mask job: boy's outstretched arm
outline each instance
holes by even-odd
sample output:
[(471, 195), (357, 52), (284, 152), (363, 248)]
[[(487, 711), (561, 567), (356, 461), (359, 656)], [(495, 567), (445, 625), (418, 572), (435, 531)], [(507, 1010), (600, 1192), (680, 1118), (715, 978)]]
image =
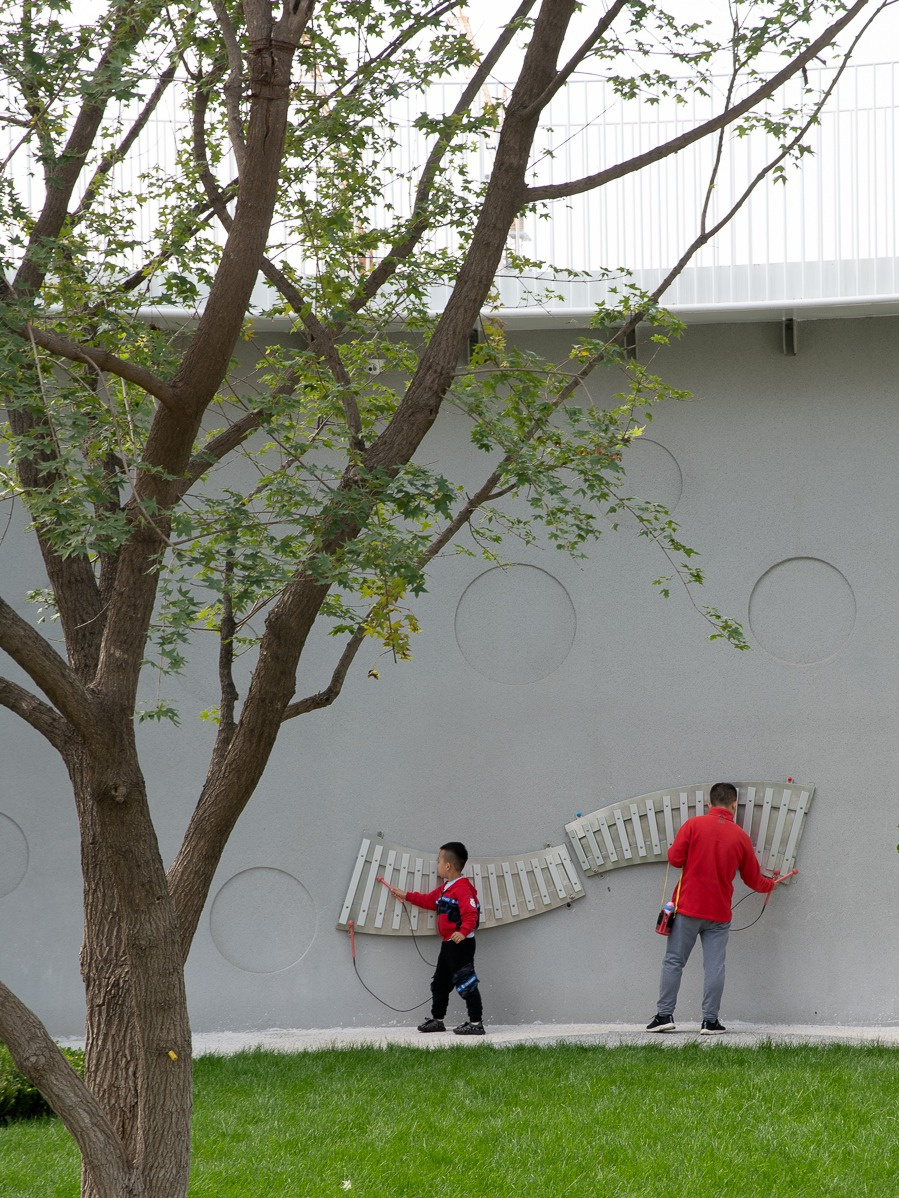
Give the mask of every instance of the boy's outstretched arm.
[(405, 890), (390, 884), (382, 875), (378, 875), (377, 880), (388, 889), (393, 896), (400, 901), (408, 901), (414, 905), (430, 910), (436, 910), (437, 899), (443, 888), (439, 886), (429, 893), (422, 893)]

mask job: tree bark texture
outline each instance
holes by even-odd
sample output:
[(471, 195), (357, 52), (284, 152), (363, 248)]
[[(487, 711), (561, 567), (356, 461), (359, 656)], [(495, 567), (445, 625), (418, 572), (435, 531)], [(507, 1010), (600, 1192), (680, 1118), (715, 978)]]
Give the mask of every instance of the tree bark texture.
[[(186, 1188), (189, 1165), (189, 1132), (192, 1097), (190, 1032), (181, 971), (171, 960), (162, 962), (162, 973), (155, 972), (166, 945), (152, 944), (152, 939), (168, 941), (174, 919), (167, 893), (160, 890), (161, 861), (145, 815), (124, 816), (130, 825), (126, 858), (117, 866), (136, 882), (127, 887), (133, 899), (125, 905), (120, 899), (109, 853), (121, 853), (121, 848), (105, 840), (106, 822), (98, 809), (96, 772), (82, 756), (72, 776), (81, 827), (84, 888), (84, 936), (81, 963), (86, 1002), (86, 1040), (85, 1079), (109, 1120), (135, 1173), (135, 1193), (180, 1195)], [(82, 1182), (83, 1198), (100, 1198), (103, 1176), (85, 1161)], [(157, 1013), (149, 1022), (143, 1016), (148, 1000)], [(149, 918), (134, 908), (149, 903), (151, 910)], [(172, 1109), (165, 1111), (156, 1099), (165, 1096)], [(135, 945), (145, 945), (151, 954), (147, 958)], [(145, 806), (134, 795), (134, 806)]]
[[(107, 754), (98, 765), (92, 754), (77, 753), (72, 775), (82, 833), (85, 917), (82, 969), (87, 1005), (86, 1081), (115, 1130), (134, 1175), (133, 1194), (178, 1198), (186, 1192), (189, 1173), (192, 1096), (191, 1043), (180, 948), (180, 934), (148, 808), (130, 721), (112, 721)], [(82, 1192), (86, 1198), (100, 1198), (105, 1182), (102, 1173), (85, 1161)]]

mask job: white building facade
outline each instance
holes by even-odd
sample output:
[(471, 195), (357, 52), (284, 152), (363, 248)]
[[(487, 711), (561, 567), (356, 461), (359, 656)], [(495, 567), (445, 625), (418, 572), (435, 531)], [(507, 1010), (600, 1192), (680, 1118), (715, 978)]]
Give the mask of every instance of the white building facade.
[[(897, 267), (895, 65), (852, 68), (816, 135), (816, 154), (787, 188), (769, 186), (682, 275), (665, 299), (689, 326), (681, 340), (660, 348), (638, 331), (636, 354), (693, 399), (661, 407), (626, 465), (632, 493), (665, 502), (703, 558), (708, 601), (743, 624), (752, 647), (746, 654), (707, 639), (707, 628), (681, 592), (663, 601), (649, 584), (664, 568), (654, 548), (625, 523), (579, 562), (542, 547), (511, 548), (505, 569), (475, 559), (438, 561), (421, 602), (414, 660), (368, 676), (361, 657), (337, 704), (286, 726), (251, 806), (226, 849), (187, 967), (194, 1029), (348, 1026), (413, 1022), (431, 973), (408, 937), (356, 936), (356, 966), (378, 1001), (355, 977), (349, 936), (338, 924), (362, 837), (369, 832), (431, 853), (445, 840), (462, 839), (474, 857), (511, 859), (566, 840), (565, 826), (578, 814), (653, 792), (724, 780), (793, 780), (816, 788), (797, 859), (798, 879), (775, 894), (761, 920), (731, 940), (723, 1021), (885, 1025), (899, 1022), (899, 959), (895, 913), (898, 808), (891, 783), (897, 772), (899, 512), (899, 277)], [(663, 941), (653, 933), (666, 871), (649, 863), (581, 880), (584, 897), (538, 916), (483, 930), (477, 957), (487, 1022), (645, 1021), (653, 1014)], [(0, 957), (4, 980), (59, 1035), (78, 1035), (82, 1025), (78, 835), (67, 779), (30, 729), (0, 710)], [(599, 264), (623, 260), (647, 289), (657, 284), (695, 212), (703, 166), (697, 157), (572, 208), (551, 223), (525, 220), (514, 236), (532, 254), (586, 273), (538, 304), (519, 279), (500, 278), (498, 312), (513, 341), (562, 357), (605, 292)], [(139, 728), (164, 856), (173, 856), (201, 781), (214, 731), (199, 720), (211, 659), (168, 687), (195, 735), (153, 724)], [(446, 456), (474, 482), (466, 429), (448, 412), (421, 447), (422, 460)], [(38, 570), (37, 553), (14, 518), (0, 547), (0, 570), (20, 593)], [(644, 132), (620, 112), (588, 125), (586, 136), (639, 146)], [(334, 646), (323, 634), (304, 657), (305, 694), (328, 681)], [(678, 1020), (699, 1019), (700, 963), (690, 962)], [(554, 114), (547, 142), (587, 156), (601, 151), (570, 140), (562, 114)], [(722, 204), (752, 175), (755, 149), (721, 185)], [(569, 126), (583, 129), (590, 92), (574, 90)], [(750, 896), (735, 915), (734, 928), (751, 924), (763, 901)], [(434, 961), (435, 940), (419, 944)]]

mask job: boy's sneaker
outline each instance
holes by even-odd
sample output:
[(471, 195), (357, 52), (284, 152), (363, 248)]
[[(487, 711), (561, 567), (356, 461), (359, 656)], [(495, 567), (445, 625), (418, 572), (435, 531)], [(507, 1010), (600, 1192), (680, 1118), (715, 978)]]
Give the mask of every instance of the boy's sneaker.
[(443, 1020), (434, 1018), (431, 1018), (418, 1025), (417, 1031), (423, 1033), (445, 1032), (446, 1028)]
[(485, 1030), (482, 1022), (477, 1022), (466, 1021), (452, 1030), (457, 1035), (473, 1035), (480, 1036), (485, 1035)]
[(646, 1027), (646, 1031), (651, 1032), (672, 1032), (676, 1029), (672, 1015), (665, 1015), (657, 1014)]
[(700, 1035), (716, 1035), (726, 1033), (726, 1028), (717, 1020), (703, 1020), (700, 1032)]

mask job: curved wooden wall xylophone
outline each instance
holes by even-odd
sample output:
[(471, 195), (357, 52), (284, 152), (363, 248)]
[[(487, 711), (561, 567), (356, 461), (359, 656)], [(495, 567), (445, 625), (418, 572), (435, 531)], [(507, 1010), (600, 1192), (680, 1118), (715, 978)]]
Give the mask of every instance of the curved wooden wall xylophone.
[[(435, 913), (397, 901), (378, 880), (378, 874), (402, 890), (431, 891), (438, 885), (436, 855), (386, 842), (380, 835), (365, 834), (359, 850), (337, 927), (346, 931), (352, 919), (355, 932), (392, 935), (428, 934), (435, 932)], [(491, 857), (470, 858), (464, 873), (473, 880), (481, 902), (481, 929), (513, 922), (570, 904), (584, 895), (584, 889), (565, 844), (501, 858)]]
[[(605, 806), (565, 824), (573, 850), (574, 862), (566, 845), (551, 846), (532, 852), (470, 859), (464, 873), (474, 881), (481, 903), (481, 929), (504, 925), (567, 906), (585, 895), (574, 861), (591, 877), (630, 865), (667, 861), (667, 851), (683, 821), (708, 811), (710, 783), (667, 789)], [(438, 886), (436, 855), (387, 842), (380, 834), (364, 834), (336, 927), (347, 931), (351, 922), (356, 932), (397, 936), (434, 933), (435, 913), (396, 901), (377, 876), (402, 889), (428, 892)], [(737, 821), (751, 837), (761, 866), (765, 872), (787, 874), (794, 866), (806, 816), (814, 797), (815, 786), (795, 783), (754, 781), (739, 783)]]
[[(667, 861), (667, 851), (681, 825), (689, 818), (709, 810), (709, 783), (655, 792), (598, 809), (565, 825), (578, 863), (587, 875), (599, 875), (627, 865)], [(784, 874), (793, 869), (805, 820), (814, 796), (814, 786), (792, 783), (751, 781), (737, 784), (738, 802), (736, 821), (751, 836), (762, 870)]]

